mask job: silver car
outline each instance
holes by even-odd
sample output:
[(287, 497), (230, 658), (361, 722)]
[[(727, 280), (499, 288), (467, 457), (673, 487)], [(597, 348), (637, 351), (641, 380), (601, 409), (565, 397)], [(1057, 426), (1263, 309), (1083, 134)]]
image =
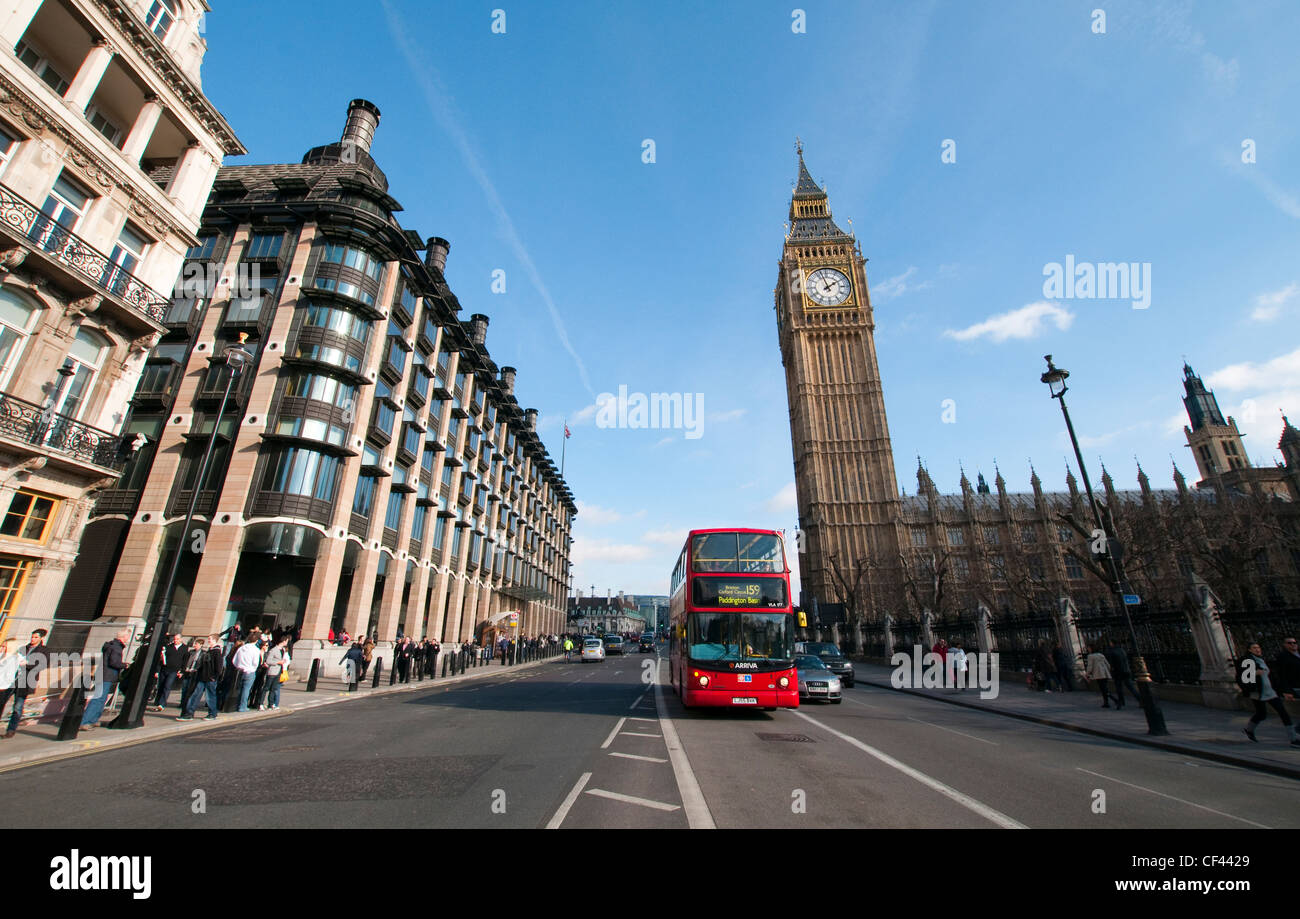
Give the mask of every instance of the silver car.
[(842, 685), (839, 677), (834, 674), (819, 657), (812, 655), (802, 655), (795, 658), (799, 690), (800, 702), (816, 700), (832, 702), (838, 704), (842, 702)]

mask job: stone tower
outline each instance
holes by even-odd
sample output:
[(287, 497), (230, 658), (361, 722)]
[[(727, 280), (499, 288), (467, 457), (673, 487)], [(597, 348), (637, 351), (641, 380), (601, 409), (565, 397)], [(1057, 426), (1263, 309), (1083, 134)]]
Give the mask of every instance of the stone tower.
[[(804, 538), (800, 562), (804, 605), (844, 602), (831, 567), (838, 567), (842, 578), (851, 583), (860, 575), (865, 558), (885, 570), (898, 565), (898, 489), (874, 340), (874, 324), (865, 271), (865, 260), (854, 237), (837, 226), (830, 211), (827, 193), (810, 176), (798, 147), (798, 178), (789, 209), (789, 229), (784, 243), (775, 295), (778, 335), (787, 384), (799, 519)], [(868, 598), (862, 594), (859, 609), (871, 616)]]
[(1202, 481), (1210, 481), (1218, 474), (1251, 467), (1234, 418), (1224, 417), (1213, 394), (1189, 365), (1184, 364), (1184, 386), (1186, 394), (1183, 400), (1191, 425), (1184, 427), (1188, 445), (1192, 450)]

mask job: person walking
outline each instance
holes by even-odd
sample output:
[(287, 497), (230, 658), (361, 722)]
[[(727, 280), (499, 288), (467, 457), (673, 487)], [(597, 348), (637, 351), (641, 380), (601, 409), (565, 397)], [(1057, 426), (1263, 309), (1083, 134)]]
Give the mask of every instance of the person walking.
[(354, 642), (339, 663), (346, 667), (343, 676), (344, 682), (349, 686), (360, 681), (364, 676), (365, 668), (367, 664), (362, 646), (359, 642)]
[(15, 735), (22, 704), (17, 694), (18, 685), (24, 681), (26, 659), (18, 647), (18, 639), (6, 638), (0, 644), (0, 718), (11, 697), (14, 701), (13, 713), (10, 718), (8, 729), (4, 732), (3, 737), (7, 739)]
[(948, 651), (946, 671), (949, 679), (949, 685), (961, 693), (966, 687), (966, 674), (968, 667), (968, 659), (961, 639), (954, 639)]
[(1033, 665), (1034, 669), (1036, 688), (1048, 693), (1052, 692), (1051, 687), (1055, 682), (1056, 668), (1047, 645), (1046, 639), (1039, 639)]
[(1072, 675), (1074, 665), (1058, 639), (1054, 645), (1052, 652), (1052, 657), (1056, 670), (1056, 675), (1058, 687), (1061, 691), (1074, 691)]
[[(1282, 639), (1280, 651), (1273, 661), (1271, 673), (1274, 678), (1274, 687), (1286, 700), (1293, 700), (1300, 692), (1300, 648), (1295, 637)], [(30, 648), (24, 652), (30, 657)]]
[(361, 648), (362, 653), (358, 663), (359, 669), (358, 681), (363, 681), (366, 677), (368, 671), (373, 659), (373, 654), (376, 644), (372, 638), (367, 637)]
[(237, 673), (237, 681), (232, 687), (232, 691), (239, 692), (239, 703), (238, 712), (249, 712), (248, 703), (254, 680), (261, 663), (261, 653), (253, 635), (250, 632), (250, 641), (244, 643), (234, 655), (231, 662)]
[(1117, 709), (1125, 708), (1124, 689), (1126, 685), (1135, 701), (1141, 699), (1133, 683), (1127, 650), (1117, 640), (1112, 638), (1104, 652), (1111, 670)]
[(1088, 647), (1089, 653), (1086, 661), (1085, 678), (1098, 686), (1103, 702), (1101, 708), (1110, 708), (1110, 696), (1108, 690), (1108, 684), (1111, 678), (1110, 666), (1105, 656), (1099, 651), (1096, 643), (1090, 643)]
[(200, 662), (207, 648), (207, 639), (199, 637), (192, 642), (187, 651), (182, 671), (182, 690), (180, 702), (180, 711), (184, 711), (197, 682), (197, 674)]
[(109, 696), (113, 693), (122, 673), (126, 669), (125, 654), (126, 644), (130, 639), (132, 632), (128, 629), (122, 629), (109, 641), (104, 644), (101, 649), (102, 656), (96, 680), (95, 694), (86, 706), (80, 726), (82, 730), (90, 730), (97, 727)]
[(195, 672), (195, 682), (178, 720), (192, 720), (200, 698), (206, 699), (208, 713), (205, 720), (216, 720), (218, 716), (218, 685), (226, 669), (224, 648), (219, 634), (214, 634), (209, 637), (206, 647), (196, 641), (199, 656)]
[(48, 631), (42, 628), (32, 631), (28, 644), (20, 650), (25, 660), (25, 671), (15, 688), (15, 700), (13, 713), (11, 717), (8, 732), (13, 732), (22, 720), (27, 697), (37, 685), (41, 672), (48, 668), (49, 660), (47, 647), (45, 641)]
[(179, 632), (170, 636), (171, 641), (160, 649), (158, 662), (159, 670), (158, 688), (154, 704), (149, 707), (149, 711), (162, 712), (166, 708), (168, 697), (185, 663), (188, 651)]
[(291, 658), (288, 649), (290, 638), (289, 633), (283, 633), (275, 645), (268, 653), (266, 659), (267, 707), (271, 710), (277, 710), (279, 706), (282, 681), (281, 676), (286, 673), (291, 663)]
[(1265, 706), (1269, 705), (1277, 712), (1288, 735), (1290, 745), (1300, 747), (1300, 740), (1282, 699), (1274, 688), (1270, 679), (1270, 668), (1264, 659), (1261, 645), (1252, 642), (1248, 649), (1248, 654), (1239, 661), (1237, 666), (1238, 682), (1244, 693), (1254, 706), (1254, 713), (1243, 731), (1252, 742), (1259, 742), (1255, 732), (1258, 724), (1265, 720), (1267, 714)]

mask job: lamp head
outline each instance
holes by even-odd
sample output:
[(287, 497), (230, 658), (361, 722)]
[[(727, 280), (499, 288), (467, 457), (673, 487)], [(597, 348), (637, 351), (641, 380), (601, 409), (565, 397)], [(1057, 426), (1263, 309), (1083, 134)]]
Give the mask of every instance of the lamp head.
[(1052, 398), (1060, 399), (1067, 390), (1065, 382), (1069, 375), (1068, 371), (1055, 366), (1050, 355), (1045, 355), (1048, 366), (1048, 370), (1040, 376), (1041, 382), (1048, 385)]

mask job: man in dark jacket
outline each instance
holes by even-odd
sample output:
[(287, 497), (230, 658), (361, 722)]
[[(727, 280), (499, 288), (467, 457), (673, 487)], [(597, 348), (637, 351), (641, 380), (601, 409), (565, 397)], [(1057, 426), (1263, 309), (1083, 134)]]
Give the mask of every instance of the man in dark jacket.
[(200, 698), (206, 698), (208, 713), (205, 720), (216, 720), (218, 716), (217, 686), (225, 670), (225, 658), (220, 635), (214, 634), (209, 637), (206, 648), (202, 648), (195, 672), (195, 683), (179, 720), (191, 720)]
[(1074, 667), (1060, 641), (1056, 641), (1052, 653), (1052, 658), (1055, 665), (1058, 684), (1063, 691), (1073, 691), (1072, 674)]
[(10, 719), (4, 737), (13, 737), (22, 719), (26, 700), (36, 686), (41, 673), (48, 668), (48, 649), (44, 642), (48, 632), (44, 629), (36, 629), (31, 634), (29, 643), (20, 650), (26, 661), (24, 673), (17, 682), (15, 690), (15, 699)]
[(1132, 679), (1132, 674), (1127, 651), (1116, 639), (1111, 639), (1107, 648), (1103, 653), (1111, 669), (1117, 709), (1121, 709), (1125, 706), (1124, 692), (1126, 686), (1136, 701), (1140, 698)]
[(102, 656), (96, 680), (95, 694), (86, 705), (81, 724), (81, 730), (89, 730), (97, 727), (109, 696), (114, 691), (122, 673), (126, 667), (125, 654), (126, 644), (130, 639), (132, 632), (128, 629), (121, 629), (111, 641), (105, 643), (101, 648)]
[(169, 695), (185, 663), (188, 649), (183, 642), (182, 636), (178, 633), (172, 633), (170, 642), (162, 647), (159, 652), (158, 671), (159, 676), (157, 696), (151, 711), (160, 712), (166, 708)]
[(1300, 646), (1294, 636), (1282, 640), (1280, 652), (1273, 661), (1272, 674), (1275, 678), (1275, 690), (1287, 699), (1293, 699), (1300, 694)]

